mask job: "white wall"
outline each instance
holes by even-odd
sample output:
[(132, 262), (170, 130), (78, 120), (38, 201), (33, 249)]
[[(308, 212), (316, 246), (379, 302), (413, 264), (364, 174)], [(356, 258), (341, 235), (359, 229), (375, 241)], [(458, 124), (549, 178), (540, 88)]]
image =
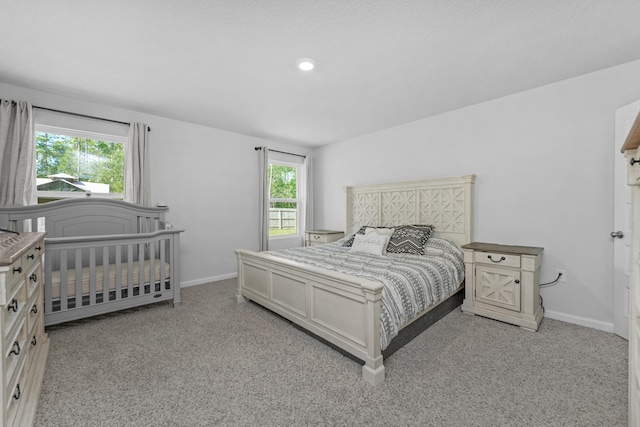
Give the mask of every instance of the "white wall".
[(475, 239), (479, 241), (544, 247), (541, 281), (553, 281), (557, 268), (567, 270), (567, 282), (541, 290), (547, 316), (612, 331), (612, 288), (613, 266), (612, 240), (609, 236), (613, 226), (613, 160), (620, 148), (613, 144), (615, 109), (640, 99), (640, 60), (631, 63), (575, 78), (320, 148), (315, 151), (315, 209), (316, 227), (342, 230), (345, 226), (343, 186), (370, 184), (476, 173), (476, 193)]
[[(150, 143), (152, 203), (166, 202), (170, 209), (168, 219), (175, 227), (187, 230), (181, 235), (181, 280), (184, 285), (198, 284), (235, 276), (237, 270), (234, 249), (241, 248), (258, 250), (258, 231), (257, 220), (258, 198), (257, 154), (253, 147), (265, 145), (275, 149), (309, 155), (310, 150), (303, 149), (221, 130), (67, 97), (0, 83), (0, 98), (31, 101), (34, 105), (128, 122), (133, 121), (144, 122), (151, 127)], [(99, 126), (90, 130), (108, 132), (113, 125), (89, 120), (87, 126)], [(46, 116), (51, 123), (51, 114), (36, 110), (36, 119)], [(78, 120), (69, 117), (64, 120)]]

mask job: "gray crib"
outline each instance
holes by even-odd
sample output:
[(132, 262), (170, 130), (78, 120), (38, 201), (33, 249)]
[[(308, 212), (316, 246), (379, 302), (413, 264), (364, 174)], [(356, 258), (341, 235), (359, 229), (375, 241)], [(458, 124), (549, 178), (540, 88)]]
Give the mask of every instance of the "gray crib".
[(47, 231), (44, 246), (44, 283), (45, 325), (51, 325), (159, 301), (172, 299), (175, 307), (180, 303), (180, 233), (185, 230), (174, 229), (165, 222), (166, 207), (146, 207), (116, 200), (88, 198), (84, 199), (67, 199), (38, 205), (14, 207), (0, 207), (0, 227), (18, 232), (29, 231)]

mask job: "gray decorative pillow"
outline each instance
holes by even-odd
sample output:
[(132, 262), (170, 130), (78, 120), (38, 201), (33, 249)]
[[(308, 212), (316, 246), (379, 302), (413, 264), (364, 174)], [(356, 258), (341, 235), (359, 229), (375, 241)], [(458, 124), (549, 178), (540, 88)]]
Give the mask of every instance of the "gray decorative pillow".
[(430, 228), (427, 235), (427, 230), (418, 226), (404, 225), (396, 228), (387, 246), (387, 252), (392, 253), (405, 254), (424, 255), (424, 246), (431, 234), (431, 230)]

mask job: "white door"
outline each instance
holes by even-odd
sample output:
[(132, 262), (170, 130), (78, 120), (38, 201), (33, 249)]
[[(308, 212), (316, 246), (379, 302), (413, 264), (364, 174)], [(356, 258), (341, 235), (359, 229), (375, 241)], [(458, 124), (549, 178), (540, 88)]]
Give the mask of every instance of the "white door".
[(614, 249), (614, 291), (613, 299), (614, 321), (614, 332), (625, 339), (629, 340), (629, 289), (631, 242), (631, 191), (627, 183), (627, 162), (620, 150), (640, 110), (640, 100), (634, 103), (618, 109), (615, 116), (614, 163), (615, 172), (614, 187), (614, 223), (612, 232), (612, 237)]

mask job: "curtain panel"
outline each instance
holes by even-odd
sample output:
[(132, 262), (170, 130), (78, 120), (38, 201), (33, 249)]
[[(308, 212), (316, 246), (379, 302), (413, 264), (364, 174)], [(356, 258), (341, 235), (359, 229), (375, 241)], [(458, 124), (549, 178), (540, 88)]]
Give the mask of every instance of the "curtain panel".
[(30, 102), (7, 100), (1, 99), (0, 104), (0, 206), (21, 206), (36, 204), (36, 165), (34, 123), (32, 106)]
[(264, 251), (268, 250), (269, 242), (269, 186), (268, 171), (269, 165), (268, 148), (265, 146), (258, 148), (259, 156), (259, 251)]
[(150, 191), (150, 173), (149, 150), (149, 128), (146, 124), (138, 123), (130, 123), (128, 142), (126, 147), (125, 164), (125, 191), (124, 200), (136, 204), (146, 206), (150, 206), (151, 202)]

